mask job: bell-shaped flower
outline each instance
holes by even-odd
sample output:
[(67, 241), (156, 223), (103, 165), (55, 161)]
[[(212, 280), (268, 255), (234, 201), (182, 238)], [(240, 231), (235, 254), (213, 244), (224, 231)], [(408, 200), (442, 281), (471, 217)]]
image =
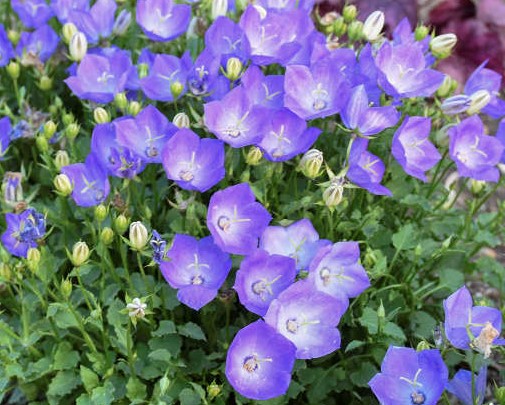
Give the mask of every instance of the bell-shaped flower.
[(45, 0), (11, 0), (10, 4), (12, 8), (17, 14), (24, 25), (29, 28), (38, 28), (46, 23), (54, 15), (52, 10)]
[(154, 41), (169, 41), (178, 37), (187, 31), (191, 17), (191, 6), (184, 4), (177, 4), (170, 0), (138, 0), (136, 7), (136, 21), (148, 38)]
[(219, 59), (214, 56), (210, 50), (207, 48), (199, 54), (192, 67), (188, 72), (187, 83), (189, 91), (196, 96), (204, 96), (206, 101), (219, 100), (223, 98), (230, 90), (230, 82), (222, 73), (222, 68)]
[(451, 158), (456, 164), (459, 175), (465, 177), (469, 177), (475, 180), (497, 182), (499, 179), (499, 170), (495, 167), (500, 161), (504, 148), (501, 142), (494, 137), (490, 136), (484, 134), (484, 126), (481, 120), (478, 116), (473, 116), (464, 120), (457, 125), (448, 129), (448, 135), (450, 140), (449, 149), (449, 154)]
[[(484, 403), (487, 381), (487, 366), (482, 366), (477, 375), (473, 376), (471, 371), (462, 369), (457, 371), (452, 380), (449, 381), (446, 385), (446, 389), (460, 400), (463, 405), (481, 405)], [(474, 378), (475, 390), (472, 396), (472, 377)]]
[(202, 139), (190, 129), (184, 128), (176, 132), (174, 136), (167, 141), (162, 152), (162, 163), (168, 178), (176, 182), (181, 188), (189, 190), (196, 190), (200, 192), (205, 192), (224, 178), (225, 172), (224, 164), (225, 158), (224, 144), (220, 140), (205, 138)]
[(251, 65), (246, 71), (241, 78), (241, 83), (244, 88), (251, 103), (255, 105), (258, 105), (269, 108), (271, 110), (277, 110), (283, 108), (284, 96), (284, 75), (272, 75), (264, 76), (259, 66)]
[(319, 291), (306, 279), (293, 284), (281, 293), (278, 298), (272, 301), (264, 318), (266, 323), (273, 327), (296, 346), (296, 359), (310, 359), (324, 356), (339, 348), (341, 342), (340, 333), (336, 327), (348, 305), (348, 300), (338, 299)]
[(51, 0), (50, 5), (52, 10), (61, 24), (65, 24), (68, 20), (70, 12), (73, 10), (88, 11), (90, 7), (89, 0)]
[(250, 311), (261, 316), (265, 315), (270, 304), (280, 293), (294, 283), (296, 275), (295, 261), (293, 259), (279, 255), (270, 255), (264, 251), (259, 249), (244, 258), (236, 275), (235, 284), (233, 288), (237, 291), (240, 302)]
[(16, 48), (16, 54), (21, 57), (26, 54), (35, 56), (43, 62), (47, 61), (54, 53), (59, 43), (59, 37), (49, 25), (43, 25), (32, 32), (25, 32), (21, 33), (21, 36)]
[(153, 251), (153, 256), (152, 254), (153, 261), (159, 265), (166, 260), (166, 249), (167, 243), (156, 230), (153, 229), (151, 239), (149, 243)]
[(200, 240), (188, 235), (176, 234), (171, 247), (166, 253), (167, 261), (163, 261), (160, 265), (161, 272), (172, 288), (178, 289), (177, 296), (180, 302), (197, 311), (215, 298), (219, 289), (225, 280), (231, 268), (231, 260), (228, 254), (220, 250), (214, 243), (211, 237), (206, 237)]
[(427, 181), (425, 171), (429, 170), (439, 162), (442, 157), (434, 145), (429, 141), (429, 137), (431, 128), (431, 122), (430, 118), (424, 117), (407, 117), (395, 133), (392, 142), (392, 153), (395, 158), (402, 167), (406, 173), (425, 182)]
[(265, 208), (259, 203), (255, 201), (255, 197), (248, 183), (242, 183), (216, 192), (212, 196), (209, 203), (207, 218), (207, 225), (216, 243), (223, 251), (234, 254), (246, 255), (252, 253), (258, 246), (258, 242), (259, 238), (266, 228), (271, 220), (271, 216)]
[(11, 140), (11, 136), (10, 136), (12, 129), (10, 118), (7, 116), (0, 119), (0, 161), (3, 159), (9, 146)]
[(15, 57), (14, 50), (12, 45), (8, 37), (3, 24), (0, 24), (0, 67), (6, 66), (10, 61), (11, 59)]
[(205, 33), (205, 49), (211, 53), (215, 59), (218, 59), (221, 66), (225, 67), (228, 59), (232, 57), (238, 58), (244, 65), (250, 57), (250, 47), (249, 42), (241, 27), (229, 18), (224, 16), (220, 16), (210, 26)]
[(504, 149), (501, 156), (500, 163), (505, 164), (505, 119), (503, 119), (498, 123), (498, 128), (496, 134), (496, 139), (497, 139), (501, 142), (504, 147)]
[(259, 400), (266, 400), (285, 394), (290, 384), (292, 371), (295, 361), (295, 346), (287, 339), (260, 319), (238, 331), (228, 350), (226, 361), (226, 376), (231, 386), (240, 394), (250, 399)]
[(6, 223), (6, 229), (1, 238), (2, 244), (9, 253), (15, 256), (27, 258), (28, 249), (37, 247), (37, 240), (42, 238), (45, 234), (46, 223), (44, 215), (31, 208), (30, 208), (18, 214), (7, 213), (5, 217)]
[(90, 10), (78, 8), (70, 10), (68, 16), (68, 21), (73, 23), (77, 27), (79, 31), (85, 34), (89, 44), (95, 44), (99, 42), (100, 38), (107, 38), (112, 34), (114, 26), (114, 21), (117, 5), (114, 0), (97, 0)]
[(383, 360), (380, 373), (376, 374), (368, 383), (381, 404), (388, 405), (420, 404), (425, 405), (436, 405), (442, 394), (448, 379), (448, 370), (438, 350), (423, 350), (419, 352), (411, 348), (390, 346)]

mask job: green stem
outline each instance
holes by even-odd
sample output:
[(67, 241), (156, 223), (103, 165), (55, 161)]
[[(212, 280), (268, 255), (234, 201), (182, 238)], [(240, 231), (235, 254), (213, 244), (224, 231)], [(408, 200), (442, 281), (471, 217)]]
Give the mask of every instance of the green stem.
[(88, 295), (88, 291), (85, 289), (80, 276), (80, 269), (75, 267), (74, 268), (74, 272), (76, 273), (76, 277), (78, 281), (78, 284), (80, 288), (82, 294), (88, 308), (91, 313), (94, 309), (89, 300)]
[(135, 361), (133, 355), (133, 348), (131, 324), (131, 320), (128, 320), (127, 333), (127, 344), (128, 364), (130, 369), (131, 377), (135, 379), (136, 379), (136, 374), (134, 366)]
[(136, 253), (137, 259), (137, 263), (141, 273), (145, 289), (147, 295), (149, 292), (149, 287), (143, 265), (141, 257), (140, 252), (137, 251)]

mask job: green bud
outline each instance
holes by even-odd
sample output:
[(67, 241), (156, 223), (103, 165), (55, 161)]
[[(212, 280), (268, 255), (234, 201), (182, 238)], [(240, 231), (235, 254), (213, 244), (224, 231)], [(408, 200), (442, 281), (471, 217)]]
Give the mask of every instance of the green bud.
[(5, 263), (0, 263), (0, 280), (7, 282), (11, 280), (12, 273), (11, 272), (10, 266)]
[(174, 100), (178, 98), (182, 92), (184, 88), (184, 86), (181, 82), (177, 81), (170, 84), (170, 90), (174, 99)]
[(139, 220), (135, 222), (131, 223), (129, 230), (129, 239), (132, 247), (137, 250), (142, 250), (148, 242), (148, 232), (146, 228)]
[(420, 41), (424, 39), (428, 36), (429, 32), (429, 28), (424, 25), (420, 25), (416, 27), (415, 32), (415, 39), (416, 41)]
[(221, 393), (222, 387), (213, 381), (207, 388), (207, 393), (209, 397), (210, 400), (214, 399), (216, 397)]
[(129, 222), (129, 221), (123, 214), (121, 214), (115, 218), (114, 222), (114, 226), (118, 234), (122, 235), (128, 228)]
[(363, 37), (363, 24), (360, 20), (356, 20), (349, 24), (347, 33), (350, 41), (353, 42), (360, 41)]
[(246, 163), (249, 165), (253, 166), (258, 165), (261, 161), (263, 157), (263, 153), (260, 148), (256, 147), (257, 146), (252, 146), (248, 151), (247, 155), (246, 156)]
[(52, 89), (52, 85), (53, 83), (52, 79), (45, 75), (43, 75), (40, 79), (38, 84), (39, 88), (43, 91), (47, 91), (51, 89)]
[(323, 200), (328, 208), (334, 207), (338, 205), (342, 202), (343, 198), (344, 188), (344, 177), (335, 177), (330, 180), (330, 184), (323, 193)]
[(311, 149), (304, 154), (300, 161), (299, 166), (300, 169), (305, 176), (311, 179), (318, 177), (321, 173), (321, 167), (324, 161), (322, 152), (316, 149)]
[(347, 4), (349, 5), (344, 6), (342, 13), (343, 18), (346, 23), (350, 23), (356, 19), (357, 15), (357, 9), (355, 5)]
[(123, 110), (125, 110), (128, 106), (128, 101), (125, 93), (117, 93), (115, 96), (114, 100), (116, 105), (118, 109)]
[(226, 66), (226, 72), (225, 76), (231, 81), (234, 81), (238, 79), (241, 75), (243, 66), (241, 61), (237, 58), (236, 57), (232, 57), (228, 59)]
[(419, 342), (416, 348), (416, 351), (419, 352), (424, 350), (428, 350), (432, 348), (431, 347), (429, 343), (427, 341), (423, 340)]
[(187, 114), (183, 112), (180, 112), (175, 115), (173, 119), (173, 123), (176, 127), (181, 128), (190, 128), (190, 120)]
[(347, 31), (348, 26), (347, 25), (342, 17), (341, 17), (337, 19), (336, 19), (333, 24), (333, 32), (336, 37), (340, 37), (344, 35)]
[(48, 141), (44, 136), (40, 135), (38, 136), (37, 136), (35, 141), (37, 147), (40, 152), (44, 153), (48, 151), (49, 147)]
[(75, 139), (78, 134), (80, 130), (80, 129), (79, 125), (75, 123), (72, 123), (68, 125), (65, 130), (65, 134), (68, 139), (71, 140)]
[(435, 37), (431, 39), (429, 46), (432, 53), (436, 58), (441, 59), (448, 57), (451, 53), (457, 42), (457, 36), (452, 33), (446, 33), (448, 34), (443, 34)]
[(96, 219), (98, 223), (100, 223), (104, 221), (108, 214), (108, 210), (103, 204), (99, 204), (99, 205), (95, 207), (94, 213), (95, 219)]
[(438, 97), (445, 98), (449, 96), (452, 92), (452, 86), (453, 79), (448, 75), (446, 75), (443, 82), (442, 81), (442, 85), (438, 88), (436, 93)]
[(499, 404), (500, 405), (505, 405), (505, 386), (503, 387), (498, 387), (496, 386), (494, 391), (494, 395)]
[(64, 25), (62, 29), (63, 39), (66, 44), (69, 44), (74, 35), (75, 35), (78, 31), (77, 27), (72, 23), (71, 22), (64, 24)]
[(52, 121), (50, 120), (45, 123), (43, 127), (43, 134), (45, 138), (50, 139), (55, 133), (57, 129), (57, 125)]
[(84, 264), (88, 259), (90, 255), (90, 251), (88, 246), (85, 242), (81, 241), (80, 241), (76, 243), (75, 243), (72, 250), (72, 254), (71, 258), (72, 264), (76, 267), (78, 267)]
[(140, 112), (141, 108), (142, 108), (140, 103), (137, 101), (131, 101), (128, 106), (128, 114), (135, 116)]
[(484, 190), (486, 186), (486, 182), (484, 181), (480, 181), (472, 179), (471, 180), (471, 191), (474, 195), (478, 196)]
[(142, 63), (137, 65), (137, 70), (139, 79), (141, 79), (149, 75), (149, 65), (146, 64), (146, 63)]
[(385, 308), (384, 308), (382, 300), (381, 301), (379, 307), (377, 310), (377, 316), (380, 318), (384, 319), (385, 317)]
[(338, 13), (334, 11), (330, 11), (322, 16), (320, 20), (320, 23), (323, 27), (331, 29), (329, 30), (331, 31), (327, 32), (328, 34), (332, 32), (332, 27), (334, 23), (337, 19), (342, 18)]
[(66, 174), (60, 173), (54, 178), (53, 183), (56, 190), (59, 194), (63, 196), (67, 196), (71, 194), (73, 190), (73, 185), (72, 185), (70, 180)]
[(60, 287), (60, 290), (65, 299), (68, 299), (70, 296), (72, 292), (72, 288), (73, 288), (72, 284), (70, 280), (66, 279), (67, 280), (63, 280)]
[(93, 113), (94, 121), (98, 124), (102, 124), (110, 122), (111, 118), (109, 113), (102, 107), (98, 107), (94, 109)]
[(100, 235), (100, 239), (105, 245), (109, 245), (113, 242), (114, 238), (114, 234), (113, 230), (109, 227), (104, 227)]
[(11, 29), (7, 31), (7, 34), (8, 38), (13, 45), (16, 46), (18, 43), (20, 39), (20, 34), (18, 31)]
[(486, 90), (482, 89), (475, 92), (470, 96), (471, 102), (471, 106), (465, 111), (469, 115), (478, 114), (491, 100), (491, 94)]
[(41, 258), (41, 254), (39, 250), (40, 249), (35, 248), (31, 247), (33, 248), (29, 248), (27, 252), (27, 261), (30, 262), (37, 264), (40, 262)]
[(71, 125), (69, 124), (74, 123), (74, 117), (72, 113), (66, 113), (62, 115), (62, 121), (65, 126)]
[(13, 80), (17, 80), (19, 78), (20, 74), (20, 67), (18, 63), (13, 61), (11, 61), (7, 66), (6, 68), (7, 72), (9, 75)]
[(68, 154), (65, 150), (58, 150), (56, 154), (54, 160), (55, 165), (58, 170), (62, 169), (61, 168), (70, 164), (70, 162)]

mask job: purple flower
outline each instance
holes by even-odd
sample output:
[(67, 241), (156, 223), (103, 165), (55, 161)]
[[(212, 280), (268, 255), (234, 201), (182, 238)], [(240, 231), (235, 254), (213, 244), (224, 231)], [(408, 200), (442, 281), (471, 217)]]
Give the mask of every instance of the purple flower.
[(294, 260), (285, 256), (275, 255), (270, 255), (264, 251), (259, 249), (243, 259), (237, 272), (234, 288), (237, 292), (241, 303), (250, 311), (261, 316), (265, 315), (270, 304), (279, 294), (293, 283), (297, 274)]
[(181, 188), (189, 190), (196, 190), (200, 192), (205, 192), (224, 178), (225, 174), (224, 162), (225, 158), (224, 144), (219, 140), (206, 138), (202, 139), (190, 129), (184, 128), (175, 133), (166, 143), (162, 152), (162, 163), (168, 178), (176, 182)]
[(496, 139), (497, 139), (501, 142), (504, 147), (504, 148), (500, 161), (500, 163), (505, 163), (505, 119), (502, 119), (499, 124), (498, 127), (496, 134)]
[(345, 106), (341, 112), (341, 117), (344, 124), (347, 128), (357, 131), (360, 135), (369, 136), (380, 133), (385, 129), (394, 126), (398, 122), (400, 115), (396, 108), (391, 106), (379, 107), (369, 107), (369, 100), (364, 85), (359, 85), (353, 89), (350, 97)]
[(139, 113), (133, 118), (120, 119), (114, 121), (118, 143), (139, 155), (146, 163), (161, 163), (161, 152), (166, 142), (178, 129), (154, 106), (148, 105)]
[[(463, 405), (482, 405), (485, 398), (485, 394), (487, 381), (487, 366), (483, 366), (475, 377), (475, 391), (473, 396), (472, 393), (472, 371), (459, 369), (452, 379), (446, 385), (447, 391), (453, 394), (461, 401)], [(476, 402), (472, 399), (474, 395)]]
[(51, 0), (50, 6), (52, 10), (61, 24), (65, 24), (68, 20), (69, 15), (72, 10), (88, 11), (90, 7), (89, 0)]
[(114, 100), (115, 95), (125, 90), (127, 81), (132, 67), (131, 61), (127, 53), (123, 52), (114, 52), (110, 57), (92, 54), (87, 54), (82, 60), (77, 68), (76, 75), (69, 77), (64, 81), (76, 96), (82, 99), (93, 101), (99, 103), (108, 103)]
[(280, 75), (274, 75), (264, 76), (259, 66), (251, 65), (243, 75), (241, 78), (241, 83), (246, 92), (249, 99), (252, 104), (266, 107), (272, 110), (277, 110), (283, 108), (284, 90), (284, 76)]
[(352, 298), (357, 296), (370, 286), (370, 281), (365, 270), (359, 262), (360, 256), (359, 246), (357, 242), (340, 242), (332, 245), (322, 247), (316, 254), (309, 267), (309, 279), (315, 286), (318, 290), (338, 298), (343, 297), (348, 298)]
[(306, 120), (334, 115), (340, 111), (348, 97), (349, 91), (349, 86), (338, 68), (333, 63), (327, 63), (323, 60), (316, 63), (310, 67), (299, 65), (289, 65), (286, 69), (284, 85), (285, 91), (284, 103), (286, 107), (295, 113), (300, 117)]
[(10, 133), (11, 135), (12, 128), (10, 120), (11, 119), (7, 116), (0, 119), (0, 161), (3, 160), (3, 156), (4, 157), (11, 140)]
[(429, 97), (439, 88), (444, 79), (444, 74), (426, 67), (426, 63), (423, 52), (420, 47), (408, 44), (404, 44), (393, 46), (386, 42), (379, 50), (375, 59), (377, 68), (379, 69), (379, 76), (378, 80), (379, 84), (388, 94), (397, 98), (422, 97)]
[(284, 108), (279, 110), (272, 112), (269, 124), (265, 130), (265, 135), (257, 145), (264, 151), (266, 159), (277, 162), (288, 160), (297, 155), (306, 152), (314, 143), (322, 131), (316, 127), (307, 128), (305, 120), (299, 117), (288, 109)]
[(427, 405), (436, 405), (444, 390), (445, 385), (448, 380), (448, 370), (438, 350), (425, 350), (418, 352), (411, 348), (390, 346), (381, 365), (381, 372), (376, 375), (369, 381), (369, 385), (381, 404), (388, 405), (420, 404)]
[(175, 234), (172, 246), (166, 254), (168, 261), (161, 262), (160, 269), (165, 279), (172, 288), (178, 289), (178, 300), (193, 309), (198, 310), (215, 298), (219, 289), (229, 273), (232, 264), (229, 255), (221, 251), (214, 243), (211, 236), (198, 240), (188, 235)]
[(265, 208), (259, 203), (255, 201), (255, 197), (248, 183), (242, 183), (216, 192), (212, 196), (209, 203), (207, 218), (207, 225), (213, 237), (215, 242), (223, 251), (234, 254), (246, 255), (252, 253), (257, 247), (259, 238), (268, 225), (271, 220), (271, 216)]
[(208, 29), (205, 34), (205, 39), (206, 51), (210, 52), (215, 59), (216, 57), (224, 68), (229, 57), (235, 57), (242, 61), (245, 64), (249, 58), (250, 54), (250, 47), (249, 42), (241, 27), (230, 19), (224, 16), (221, 16), (216, 19)]
[(167, 243), (156, 230), (153, 229), (152, 236), (150, 241), (150, 245), (153, 250), (153, 261), (159, 265), (166, 260), (166, 247)]
[(469, 96), (465, 95), (457, 95), (448, 98), (444, 100), (441, 106), (441, 110), (448, 115), (455, 115), (463, 112), (467, 110), (472, 104), (472, 100)]
[(191, 16), (191, 6), (183, 4), (176, 4), (171, 0), (138, 0), (136, 7), (136, 20), (139, 25), (148, 38), (154, 41), (169, 41), (181, 35), (187, 31)]
[(473, 306), (471, 294), (467, 288), (463, 286), (444, 300), (445, 324), (445, 333), (450, 343), (455, 347), (461, 349), (466, 350), (472, 347), (484, 353), (485, 357), (489, 356), (492, 345), (505, 345), (505, 340), (498, 337), (501, 330), (502, 318), (501, 312), (497, 309), (483, 306)]
[(101, 166), (94, 154), (89, 154), (84, 163), (71, 164), (62, 168), (61, 172), (67, 175), (73, 184), (73, 190), (71, 195), (75, 202), (79, 206), (86, 207), (95, 206), (103, 202), (107, 197), (110, 191), (110, 185), (106, 173)]
[(295, 360), (295, 347), (292, 343), (260, 319), (240, 330), (234, 338), (228, 350), (226, 361), (226, 377), (233, 388), (242, 395), (248, 398), (256, 400), (265, 400), (286, 394), (291, 380), (291, 373)]
[(266, 118), (269, 111), (262, 107), (257, 107), (253, 106), (248, 97), (247, 91), (242, 87), (237, 87), (229, 92), (222, 100), (213, 101), (204, 105), (204, 122), (209, 131), (213, 133), (218, 138), (227, 143), (232, 147), (237, 148), (258, 143), (263, 136)]
[(384, 164), (378, 157), (367, 151), (368, 140), (361, 138), (356, 138), (352, 144), (349, 159), (349, 168), (347, 174), (347, 178), (352, 182), (376, 195), (392, 195), (390, 190), (380, 184), (385, 170)]
[(37, 247), (37, 240), (42, 238), (45, 234), (46, 223), (44, 215), (31, 208), (19, 214), (9, 213), (6, 214), (6, 231), (2, 234), (1, 239), (2, 244), (7, 250), (12, 255), (26, 258), (28, 249)]
[(26, 53), (34, 55), (38, 57), (43, 62), (50, 58), (56, 49), (59, 41), (59, 37), (49, 25), (42, 25), (34, 31), (30, 33), (26, 32), (21, 33), (21, 36), (16, 48), (16, 54), (20, 56)]
[(47, 23), (47, 21), (54, 15), (51, 9), (44, 0), (11, 0), (11, 6), (13, 10), (17, 13), (20, 19), (26, 27), (31, 28), (37, 28)]
[(3, 24), (0, 24), (0, 67), (6, 66), (11, 59), (15, 57), (14, 50), (5, 30)]
[(112, 33), (114, 25), (114, 18), (117, 7), (115, 0), (97, 0), (88, 12), (86, 9), (77, 8), (69, 11), (68, 17), (68, 21), (74, 23), (78, 29), (86, 35), (87, 39), (90, 44), (95, 44), (99, 42), (100, 38), (108, 38)]
[(191, 68), (192, 64), (189, 52), (186, 52), (180, 59), (172, 55), (159, 54), (155, 56), (154, 62), (149, 71), (148, 75), (140, 80), (141, 87), (146, 96), (153, 100), (171, 102), (179, 98), (186, 93), (187, 85), (186, 83), (188, 74)]
[(268, 226), (260, 238), (260, 248), (271, 254), (281, 255), (293, 258), (296, 262), (296, 267), (298, 271), (308, 269), (309, 264), (312, 260), (319, 248), (332, 243), (327, 240), (323, 240), (319, 239), (319, 235), (308, 218), (304, 218), (286, 227), (280, 226)]
[(430, 118), (422, 117), (407, 117), (395, 133), (392, 142), (392, 154), (405, 171), (407, 173), (425, 182), (427, 181), (425, 172), (433, 167), (441, 159), (441, 155), (433, 144), (429, 141), (429, 137), (431, 128), (431, 122)]
[(469, 177), (477, 180), (497, 182), (499, 178), (499, 170), (495, 167), (500, 161), (504, 148), (500, 141), (494, 137), (490, 136), (484, 134), (484, 126), (481, 120), (478, 116), (473, 116), (464, 120), (456, 126), (453, 127), (448, 130), (448, 135), (450, 139), (449, 150), (450, 157), (456, 164), (459, 175), (465, 177)]
[(273, 300), (264, 318), (266, 323), (273, 327), (297, 347), (296, 358), (303, 359), (310, 359), (324, 356), (339, 348), (341, 342), (340, 333), (336, 327), (341, 317), (347, 308), (347, 300), (339, 300), (329, 295), (316, 290), (310, 283), (305, 280), (294, 283), (280, 294), (277, 299)]

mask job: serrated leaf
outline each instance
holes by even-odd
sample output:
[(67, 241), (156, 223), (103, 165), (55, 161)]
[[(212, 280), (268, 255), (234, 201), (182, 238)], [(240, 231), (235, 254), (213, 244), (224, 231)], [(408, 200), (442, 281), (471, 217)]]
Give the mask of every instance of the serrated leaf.
[(110, 405), (114, 400), (114, 395), (115, 389), (111, 382), (107, 381), (103, 386), (93, 389), (91, 396), (91, 400), (93, 404)]
[(384, 327), (383, 332), (386, 335), (394, 338), (400, 342), (402, 343), (406, 341), (406, 337), (403, 331), (399, 326), (392, 322), (388, 322)]
[(144, 399), (146, 396), (146, 387), (140, 380), (136, 378), (130, 377), (126, 386), (127, 392), (127, 398), (133, 401), (133, 400), (138, 399)]
[(198, 384), (191, 382), (190, 383), (193, 388), (198, 394), (203, 401), (206, 397), (206, 393), (204, 389)]
[(184, 325), (178, 327), (179, 334), (197, 340), (204, 340), (205, 342), (206, 338), (205, 335), (201, 328), (201, 327), (194, 323), (190, 322), (189, 322)]
[(344, 352), (346, 353), (351, 351), (362, 346), (366, 344), (366, 342), (355, 340), (353, 340), (347, 345)]
[(52, 303), (48, 305), (47, 316), (48, 318), (52, 318), (58, 327), (62, 329), (67, 329), (71, 327), (78, 327), (79, 325), (77, 321), (74, 316), (66, 305), (59, 303)]
[(185, 388), (180, 392), (179, 396), (180, 404), (183, 405), (200, 405), (201, 403), (201, 399), (198, 393), (197, 393), (191, 389), (187, 388)]
[(157, 330), (152, 332), (152, 336), (163, 336), (169, 334), (173, 334), (177, 333), (177, 331), (174, 322), (168, 320), (165, 320), (161, 321)]
[(421, 338), (428, 339), (432, 337), (433, 331), (437, 323), (436, 320), (427, 313), (422, 311), (416, 311), (411, 317), (411, 326), (415, 334)]
[(51, 381), (48, 387), (47, 394), (50, 399), (55, 399), (60, 398), (72, 392), (74, 388), (78, 386), (80, 382), (79, 376), (73, 371), (66, 370), (64, 371), (59, 371), (56, 375)]
[(379, 320), (378, 317), (377, 312), (371, 309), (372, 308), (365, 307), (367, 308), (364, 308), (362, 316), (358, 319), (361, 325), (367, 328), (370, 334), (377, 334), (378, 330), (378, 324)]
[(399, 231), (392, 236), (392, 240), (394, 247), (398, 250), (405, 250), (415, 248), (418, 242), (417, 237), (414, 226), (412, 224), (408, 224), (402, 227), (401, 227)]
[(99, 378), (97, 374), (95, 373), (90, 369), (82, 365), (80, 367), (80, 376), (84, 386), (87, 391), (90, 392), (96, 387), (98, 386), (99, 382)]
[(158, 350), (151, 351), (148, 355), (149, 358), (153, 360), (169, 363), (172, 357), (172, 356), (168, 350), (164, 349), (156, 349)]
[(368, 383), (373, 376), (378, 372), (377, 368), (370, 362), (360, 362), (358, 370), (350, 374), (350, 378), (354, 385), (361, 387), (368, 387)]
[(53, 370), (61, 370), (72, 369), (76, 367), (79, 361), (80, 357), (78, 352), (72, 350), (72, 345), (68, 342), (63, 342), (59, 344), (59, 345), (54, 357)]

